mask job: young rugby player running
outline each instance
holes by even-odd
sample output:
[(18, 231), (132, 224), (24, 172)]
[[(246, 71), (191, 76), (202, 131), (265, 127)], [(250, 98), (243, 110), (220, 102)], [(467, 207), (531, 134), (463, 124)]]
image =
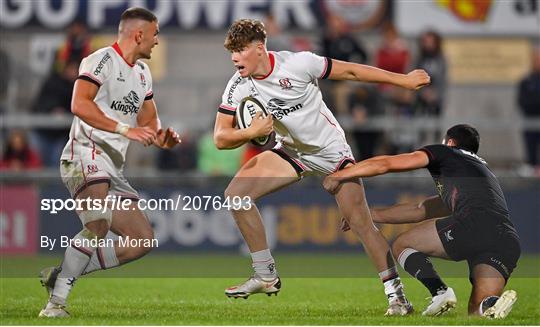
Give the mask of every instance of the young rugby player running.
[(429, 145), (414, 152), (392, 156), (380, 156), (365, 160), (326, 177), (323, 184), (326, 190), (336, 195), (350, 180), (396, 172), (427, 168), (433, 177), (439, 195), (428, 199), (419, 204), (401, 204), (385, 209), (372, 211), (374, 221), (384, 223), (408, 223), (426, 220), (399, 236), (392, 245), (393, 252), (402, 267), (424, 285), (431, 292), (432, 300), (423, 315), (438, 315), (453, 308), (457, 302), (453, 289), (446, 286), (434, 269), (428, 257), (436, 257), (456, 261), (467, 260), (472, 288), (468, 309), (469, 313), (495, 318), (503, 318), (507, 316), (517, 298), (516, 292), (511, 290), (502, 293), (507, 281), (516, 265), (520, 255), (519, 238), (509, 216), (507, 205), (500, 185), (484, 160), (477, 155), (480, 139), (477, 130), (468, 125), (456, 125), (447, 131), (443, 144)]
[[(225, 191), (226, 197), (247, 196), (255, 200), (297, 181), (303, 176), (309, 174), (327, 175), (353, 164), (354, 158), (340, 126), (324, 102), (316, 79), (327, 79), (388, 83), (415, 90), (429, 83), (429, 76), (422, 70), (416, 70), (406, 75), (393, 73), (369, 66), (321, 57), (310, 52), (268, 52), (266, 48), (266, 33), (263, 24), (258, 20), (241, 19), (234, 22), (227, 33), (224, 46), (231, 52), (231, 59), (237, 70), (227, 85), (216, 118), (214, 133), (215, 144), (220, 149), (229, 149), (238, 147), (254, 138), (269, 135), (275, 128), (278, 144), (274, 149), (261, 153), (246, 163), (238, 172)], [(388, 315), (405, 315), (413, 310), (406, 298), (387, 242), (372, 221), (361, 182), (357, 180), (345, 183), (336, 194), (336, 199), (341, 212), (364, 245), (367, 253), (378, 271), (389, 301)], [(225, 294), (230, 297), (246, 298), (254, 293), (275, 294), (280, 291), (281, 283), (274, 261), (267, 244), (264, 227), (257, 207), (253, 206), (248, 210), (233, 210), (233, 216), (249, 248), (253, 262), (254, 275), (242, 284), (226, 289)], [(249, 96), (254, 97), (266, 107), (271, 114), (264, 118), (258, 115), (249, 128), (235, 129), (235, 112), (242, 99)]]
[(70, 315), (65, 309), (67, 297), (78, 277), (93, 271), (115, 267), (143, 256), (152, 249), (142, 242), (140, 247), (96, 247), (97, 241), (103, 239), (109, 230), (123, 237), (141, 240), (153, 239), (153, 231), (145, 214), (137, 208), (138, 193), (129, 184), (123, 175), (126, 152), (131, 139), (148, 146), (153, 144), (162, 148), (171, 148), (181, 141), (171, 127), (164, 132), (161, 128), (153, 98), (152, 79), (149, 68), (141, 59), (150, 59), (152, 48), (158, 44), (159, 27), (156, 16), (144, 8), (130, 8), (122, 14), (119, 25), (118, 40), (114, 45), (98, 50), (83, 60), (79, 69), (79, 76), (74, 86), (72, 108), (75, 117), (72, 123), (69, 140), (62, 154), (60, 169), (62, 179), (73, 198), (99, 200), (104, 204), (106, 196), (111, 195), (133, 201), (127, 210), (98, 209), (87, 207), (77, 213), (84, 227), (72, 240), (71, 244), (66, 250), (61, 267), (45, 269), (42, 273), (42, 283), (50, 294), (49, 300), (39, 317), (65, 317)]

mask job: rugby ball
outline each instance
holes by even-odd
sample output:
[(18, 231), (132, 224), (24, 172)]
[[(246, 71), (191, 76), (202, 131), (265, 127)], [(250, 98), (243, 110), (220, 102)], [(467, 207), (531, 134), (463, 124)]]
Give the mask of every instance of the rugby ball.
[[(236, 111), (236, 118), (237, 126), (242, 129), (250, 127), (253, 119), (257, 112), (261, 112), (263, 117), (267, 117), (269, 114), (265, 107), (255, 98), (250, 96), (241, 100), (240, 104)], [(259, 146), (263, 146), (268, 143), (270, 139), (270, 135), (264, 136), (253, 139), (250, 141), (255, 145)]]

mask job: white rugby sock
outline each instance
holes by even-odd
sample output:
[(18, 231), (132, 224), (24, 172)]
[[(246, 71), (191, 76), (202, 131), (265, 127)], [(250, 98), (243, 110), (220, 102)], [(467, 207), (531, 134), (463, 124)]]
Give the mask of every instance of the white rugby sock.
[(84, 229), (73, 237), (71, 244), (66, 249), (60, 272), (56, 281), (54, 289), (51, 296), (50, 302), (57, 304), (64, 305), (69, 294), (77, 278), (80, 277), (88, 263), (96, 248), (91, 240), (93, 239), (92, 233), (85, 229)]
[(389, 301), (396, 297), (402, 297), (404, 296), (403, 285), (399, 277), (394, 278), (383, 283), (384, 287), (385, 294), (386, 294)]
[(88, 264), (81, 275), (85, 275), (98, 270), (103, 270), (115, 267), (120, 265), (119, 261), (116, 255), (115, 247), (105, 247), (100, 247), (95, 250)]
[(384, 287), (385, 293), (389, 298), (395, 296), (403, 296), (403, 288), (399, 277), (397, 268), (395, 266), (379, 273), (380, 278), (383, 283)]
[(269, 249), (265, 249), (257, 252), (250, 253), (253, 261), (252, 266), (254, 269), (256, 274), (263, 278), (277, 278), (277, 271), (275, 267), (275, 262), (271, 254)]

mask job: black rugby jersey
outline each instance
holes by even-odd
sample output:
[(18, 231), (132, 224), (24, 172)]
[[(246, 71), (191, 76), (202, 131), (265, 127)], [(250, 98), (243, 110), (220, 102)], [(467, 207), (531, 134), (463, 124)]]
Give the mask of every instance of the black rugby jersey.
[(461, 149), (440, 144), (426, 146), (418, 150), (425, 152), (429, 158), (429, 163), (426, 167), (434, 179), (438, 194), (455, 216), (462, 218), (477, 218), (490, 217), (508, 220), (509, 216), (508, 207), (498, 180), (488, 167), (486, 162), (474, 153)]

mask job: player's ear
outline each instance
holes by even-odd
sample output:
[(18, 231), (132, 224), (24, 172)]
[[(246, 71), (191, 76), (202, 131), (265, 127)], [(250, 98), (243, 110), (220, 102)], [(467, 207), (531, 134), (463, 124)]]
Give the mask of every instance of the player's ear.
[(135, 40), (138, 45), (142, 42), (143, 36), (143, 31), (141, 30), (137, 30), (135, 34)]
[(262, 56), (264, 53), (264, 44), (260, 42), (258, 43), (257, 43), (256, 47), (258, 56)]
[(447, 140), (446, 145), (451, 147), (454, 146), (454, 147), (458, 145), (457, 144), (454, 139), (451, 138)]

